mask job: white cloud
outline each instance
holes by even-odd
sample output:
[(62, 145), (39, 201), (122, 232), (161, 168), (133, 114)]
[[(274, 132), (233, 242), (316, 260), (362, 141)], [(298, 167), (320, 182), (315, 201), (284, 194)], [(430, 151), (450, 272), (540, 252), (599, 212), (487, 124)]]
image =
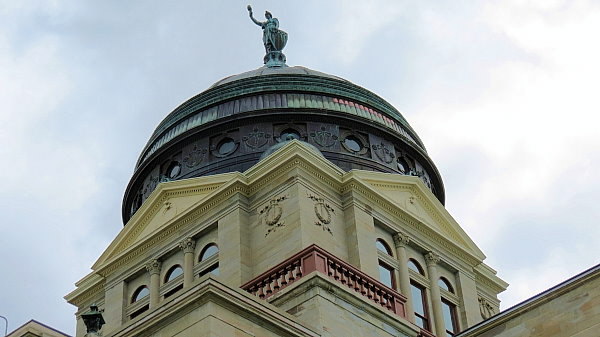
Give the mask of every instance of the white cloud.
[[(359, 55), (368, 42), (368, 39), (392, 22), (402, 13), (405, 7), (404, 2), (391, 0), (369, 0), (367, 1), (338, 1), (338, 5), (334, 7), (339, 10), (335, 14), (334, 34), (329, 38), (334, 41), (332, 50), (338, 55), (338, 59), (345, 64), (351, 64)], [(389, 46), (381, 46), (380, 48), (382, 52)]]

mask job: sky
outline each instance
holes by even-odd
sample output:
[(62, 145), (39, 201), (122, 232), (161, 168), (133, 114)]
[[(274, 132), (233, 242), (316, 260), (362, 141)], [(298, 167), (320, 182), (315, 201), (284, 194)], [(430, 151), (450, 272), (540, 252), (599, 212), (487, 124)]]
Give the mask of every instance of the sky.
[[(382, 96), (400, 110), (424, 142), (445, 183), (447, 209), (489, 258), (485, 259), (511, 287), (500, 295), (503, 310), (599, 263), (600, 178), (597, 171), (600, 166), (600, 44), (596, 43), (600, 27), (600, 2), (571, 0), (435, 1), (366, 0), (362, 1), (307, 0), (303, 1), (252, 1), (256, 18), (265, 10), (270, 10), (290, 36), (285, 51), (289, 65), (299, 65), (343, 77)], [(0, 0), (0, 164), (4, 177), (0, 182), (0, 314), (9, 318), (9, 332), (33, 318), (72, 335), (75, 329), (74, 307), (63, 300), (123, 226), (120, 213), (123, 194), (139, 154), (155, 127), (170, 111), (221, 78), (262, 66), (262, 31), (249, 20), (245, 1), (156, 1)]]

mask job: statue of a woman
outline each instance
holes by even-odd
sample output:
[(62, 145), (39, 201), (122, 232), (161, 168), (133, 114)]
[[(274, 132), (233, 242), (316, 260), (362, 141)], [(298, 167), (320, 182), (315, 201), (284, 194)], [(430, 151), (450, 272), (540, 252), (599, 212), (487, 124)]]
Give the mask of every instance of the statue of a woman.
[(284, 47), (287, 41), (287, 34), (283, 31), (279, 30), (279, 22), (277, 18), (273, 18), (271, 13), (269, 11), (265, 11), (265, 16), (267, 20), (265, 22), (261, 22), (257, 20), (253, 17), (252, 7), (248, 4), (247, 8), (249, 12), (249, 15), (252, 21), (263, 29), (263, 41), (267, 55), (271, 52), (277, 51), (281, 51)]

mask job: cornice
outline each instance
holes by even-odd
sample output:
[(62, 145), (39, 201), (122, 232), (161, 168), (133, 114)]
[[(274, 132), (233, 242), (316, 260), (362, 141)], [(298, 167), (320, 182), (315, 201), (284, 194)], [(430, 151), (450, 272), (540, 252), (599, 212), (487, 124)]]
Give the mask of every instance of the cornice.
[(540, 293), (497, 314), (486, 320), (475, 325), (460, 333), (457, 337), (462, 337), (479, 336), (488, 331), (502, 324), (519, 317), (525, 313), (530, 312), (536, 308), (557, 298), (591, 281), (596, 278), (600, 277), (600, 264), (593, 267), (549, 289)]
[(104, 297), (104, 293), (106, 284), (105, 279), (95, 273), (91, 275), (97, 276), (97, 277), (94, 283), (89, 283), (78, 285), (76, 289), (63, 297), (69, 303), (79, 308), (90, 303), (98, 298)]
[[(434, 230), (422, 221), (402, 209), (394, 202), (390, 200), (385, 196), (375, 190), (365, 182), (356, 177), (353, 177), (345, 182), (342, 192), (345, 193), (351, 192), (360, 193), (360, 195), (390, 213), (417, 232), (427, 237), (436, 243), (464, 261), (471, 266), (478, 265), (483, 259), (467, 251), (440, 233)], [(400, 231), (403, 229), (396, 225), (395, 231)]]
[(191, 307), (197, 307), (209, 302), (215, 302), (230, 310), (237, 311), (244, 317), (273, 332), (293, 336), (319, 337), (319, 334), (302, 325), (291, 315), (238, 289), (232, 288), (207, 275), (189, 290), (185, 290), (168, 302), (136, 320), (124, 324), (122, 328), (112, 333), (110, 337), (139, 336), (151, 335), (150, 331), (155, 331), (164, 322), (178, 313)]
[[(198, 204), (188, 207), (193, 210), (188, 212), (183, 212), (178, 216), (166, 223), (163, 228), (150, 237), (139, 243), (134, 247), (112, 258), (96, 271), (105, 277), (120, 267), (126, 264), (134, 258), (142, 254), (155, 246), (173, 234), (177, 232), (183, 227), (198, 220), (203, 217), (211, 211), (213, 213), (231, 206), (226, 202), (230, 200), (232, 195), (239, 193), (245, 196), (247, 195), (246, 186), (236, 179), (228, 184), (227, 188), (220, 189), (210, 197), (200, 200)], [(205, 225), (209, 227), (212, 223), (210, 222)]]
[[(109, 254), (115, 255), (121, 252), (131, 245), (132, 243), (163, 206), (164, 202), (170, 198), (175, 197), (198, 195), (206, 195), (206, 198), (210, 198), (211, 193), (215, 193), (217, 189), (227, 182), (241, 175), (238, 173), (227, 173), (206, 177), (201, 177), (182, 180), (165, 183), (160, 183), (141, 207), (134, 215), (92, 267), (93, 270), (99, 268), (100, 264), (104, 263)], [(185, 213), (184, 209), (181, 213)]]

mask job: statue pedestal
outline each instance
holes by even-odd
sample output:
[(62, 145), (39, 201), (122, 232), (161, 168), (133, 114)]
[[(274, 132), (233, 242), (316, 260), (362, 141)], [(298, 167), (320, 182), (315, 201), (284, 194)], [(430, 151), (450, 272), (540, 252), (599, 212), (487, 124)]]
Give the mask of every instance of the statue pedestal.
[(286, 62), (286, 58), (284, 54), (280, 51), (271, 51), (264, 56), (264, 64), (268, 67), (287, 67)]

